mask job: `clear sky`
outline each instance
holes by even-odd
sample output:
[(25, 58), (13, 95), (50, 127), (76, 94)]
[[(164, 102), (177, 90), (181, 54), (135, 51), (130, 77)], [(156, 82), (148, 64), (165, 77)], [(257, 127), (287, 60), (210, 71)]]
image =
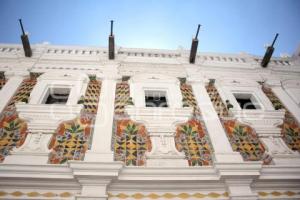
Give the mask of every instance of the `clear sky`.
[(116, 37), (116, 44), (123, 47), (177, 49), (180, 45), (188, 50), (191, 44), (191, 40), (196, 31), (198, 23), (202, 24), (202, 29), (199, 34), (199, 43), (198, 52), (216, 52), (233, 53), (246, 52), (257, 55), (264, 55), (264, 44), (270, 44), (277, 32), (280, 34), (276, 44), (275, 56), (285, 53), (292, 54), (300, 43), (300, 0), (42, 0), (0, 0), (0, 43), (21, 43), (20, 38), (21, 31), (17, 20), (22, 17), (25, 30), (29, 32), (31, 43), (40, 43), (46, 41), (52, 44), (73, 45), (107, 46), (107, 39), (110, 29), (109, 20), (115, 20), (114, 32)]

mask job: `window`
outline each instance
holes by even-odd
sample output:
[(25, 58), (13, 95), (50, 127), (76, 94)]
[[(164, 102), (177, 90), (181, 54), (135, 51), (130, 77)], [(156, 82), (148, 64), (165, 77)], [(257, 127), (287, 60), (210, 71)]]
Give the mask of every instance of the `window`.
[(166, 92), (164, 91), (145, 91), (145, 99), (146, 107), (168, 107), (166, 95)]
[(258, 103), (258, 102), (252, 94), (245, 94), (237, 93), (239, 94), (235, 93), (237, 94), (233, 94), (239, 104), (242, 110), (243, 109), (259, 109), (261, 108), (259, 104)]
[(70, 93), (70, 89), (66, 88), (49, 88), (49, 89), (47, 93), (46, 97), (44, 101), (45, 104), (66, 104), (67, 101)]

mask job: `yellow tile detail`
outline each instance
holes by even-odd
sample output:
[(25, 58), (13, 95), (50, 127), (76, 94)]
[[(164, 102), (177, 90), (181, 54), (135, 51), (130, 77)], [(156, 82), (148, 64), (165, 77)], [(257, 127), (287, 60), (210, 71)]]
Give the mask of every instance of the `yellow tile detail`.
[(55, 194), (51, 192), (47, 192), (47, 193), (42, 194), (42, 196), (47, 197), (52, 197), (57, 196)]
[(291, 191), (287, 191), (283, 193), (288, 196), (292, 196), (296, 195), (296, 193)]
[(129, 197), (129, 196), (123, 193), (121, 193), (115, 196), (121, 199), (125, 199)]
[(63, 192), (65, 193), (61, 193), (60, 196), (61, 197), (68, 197), (72, 196), (72, 194), (68, 192)]
[(220, 194), (212, 192), (213, 193), (209, 193), (207, 196), (214, 198), (217, 198), (221, 196)]
[(282, 193), (275, 191), (274, 190), (271, 194), (274, 196), (278, 196), (282, 195)]
[(263, 196), (264, 197), (269, 195), (269, 193), (263, 192), (258, 192), (258, 193), (259, 196)]
[(41, 195), (40, 193), (36, 192), (31, 192), (27, 193), (27, 196), (30, 197), (37, 197)]
[(161, 196), (154, 193), (152, 193), (146, 196), (152, 199), (157, 199), (161, 197)]
[(183, 199), (187, 199), (192, 195), (190, 195), (186, 193), (182, 193), (178, 194), (178, 197)]
[(141, 199), (145, 197), (143, 194), (139, 193), (136, 193), (131, 196), (136, 199)]
[(0, 191), (0, 196), (6, 196), (8, 194), (6, 192)]
[(10, 194), (13, 196), (18, 196), (16, 197), (21, 196), (23, 195), (23, 193), (19, 191), (16, 191)]
[(207, 196), (205, 195), (200, 193), (196, 193), (192, 195), (193, 197), (198, 198), (205, 198)]
[(174, 194), (169, 193), (165, 193), (164, 195), (163, 193), (163, 197), (169, 199), (171, 199), (177, 196)]

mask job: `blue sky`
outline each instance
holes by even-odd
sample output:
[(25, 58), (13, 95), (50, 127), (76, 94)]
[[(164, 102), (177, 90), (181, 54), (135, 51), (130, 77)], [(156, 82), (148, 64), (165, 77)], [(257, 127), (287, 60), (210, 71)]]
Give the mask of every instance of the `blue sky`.
[(294, 0), (109, 0), (25, 0), (0, 0), (0, 43), (20, 43), (20, 35), (21, 31), (17, 20), (22, 17), (25, 30), (29, 32), (31, 43), (40, 43), (46, 41), (52, 44), (75, 45), (107, 46), (107, 39), (109, 32), (109, 23), (111, 19), (115, 20), (114, 32), (116, 36), (116, 45), (125, 47), (148, 48), (176, 49), (180, 46), (189, 49), (191, 44), (191, 40), (196, 31), (198, 23), (202, 24), (202, 29), (199, 34), (199, 52), (216, 52), (233, 53), (246, 52), (257, 55), (264, 55), (264, 45), (272, 42), (273, 38), (277, 32), (280, 34), (276, 44), (275, 56), (285, 53), (292, 54), (300, 43), (300, 0)]

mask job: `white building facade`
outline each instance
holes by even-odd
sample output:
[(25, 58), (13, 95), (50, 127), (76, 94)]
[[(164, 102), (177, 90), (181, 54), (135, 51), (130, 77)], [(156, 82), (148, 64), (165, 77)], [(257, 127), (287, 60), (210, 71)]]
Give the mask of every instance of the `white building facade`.
[(197, 55), (195, 64), (189, 64), (189, 51), (181, 49), (177, 50), (160, 50), (116, 48), (115, 59), (109, 61), (107, 49), (95, 47), (57, 46), (46, 44), (32, 45), (33, 57), (25, 57), (21, 45), (0, 44), (0, 199), (62, 199), (69, 200), (140, 199), (217, 199), (228, 200), (285, 199), (300, 199), (300, 49), (291, 57), (272, 59), (267, 68), (260, 67), (261, 57), (244, 54), (224, 54), (202, 53)]

